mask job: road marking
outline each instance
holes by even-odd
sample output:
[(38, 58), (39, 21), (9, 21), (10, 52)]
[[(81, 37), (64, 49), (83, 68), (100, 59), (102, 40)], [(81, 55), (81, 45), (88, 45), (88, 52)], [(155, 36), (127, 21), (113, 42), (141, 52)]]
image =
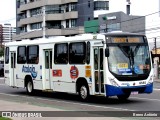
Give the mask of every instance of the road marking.
[[(36, 99), (49, 101), (50, 102), (63, 102), (67, 104), (71, 104), (85, 106), (93, 107), (97, 108), (110, 109), (118, 110), (129, 111), (137, 111), (135, 110), (128, 109), (113, 107), (108, 107), (97, 105), (92, 105), (84, 103), (83, 104), (81, 103), (72, 102), (62, 101), (64, 100), (60, 101), (56, 100), (51, 100), (43, 98), (36, 97), (37, 98)], [(25, 96), (17, 95), (2, 93), (0, 93), (0, 94), (5, 95), (12, 96), (16, 97), (14, 96), (19, 96), (28, 98), (31, 96)], [(34, 97), (32, 97), (32, 98), (36, 98)]]
[(156, 88), (155, 88), (152, 90), (159, 91), (160, 91), (160, 89)]

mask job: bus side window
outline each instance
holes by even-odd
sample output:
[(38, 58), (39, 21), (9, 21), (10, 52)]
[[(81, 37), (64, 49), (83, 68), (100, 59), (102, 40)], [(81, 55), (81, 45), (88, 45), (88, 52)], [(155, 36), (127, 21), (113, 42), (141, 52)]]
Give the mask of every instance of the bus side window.
[(54, 56), (54, 63), (57, 64), (67, 64), (68, 62), (68, 43), (62, 43), (60, 44), (55, 44), (55, 49), (54, 53), (55, 51)]
[(39, 46), (35, 45), (31, 45), (33, 46), (27, 46), (27, 63), (30, 64), (38, 64), (37, 61), (37, 60), (39, 57)]
[(9, 47), (6, 47), (5, 50), (5, 64), (8, 64), (9, 62)]
[(85, 64), (86, 60), (86, 43), (84, 42), (78, 42), (76, 43), (70, 43), (69, 48), (69, 60), (70, 64)]
[(20, 46), (17, 48), (18, 50), (17, 49), (18, 53), (17, 58), (17, 62), (18, 64), (22, 64), (26, 63), (26, 46)]

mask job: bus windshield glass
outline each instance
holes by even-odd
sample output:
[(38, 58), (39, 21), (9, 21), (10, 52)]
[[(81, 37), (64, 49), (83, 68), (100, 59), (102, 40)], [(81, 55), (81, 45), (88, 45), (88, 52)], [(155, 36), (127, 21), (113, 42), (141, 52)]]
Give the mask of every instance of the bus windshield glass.
[(109, 47), (109, 55), (108, 59), (109, 65), (109, 70), (116, 75), (122, 75), (120, 76), (131, 75), (141, 75), (148, 74), (150, 71), (151, 67), (149, 51), (149, 48), (147, 44), (138, 44), (140, 43), (134, 44), (125, 44), (121, 43), (123, 44), (117, 44), (107, 46)]

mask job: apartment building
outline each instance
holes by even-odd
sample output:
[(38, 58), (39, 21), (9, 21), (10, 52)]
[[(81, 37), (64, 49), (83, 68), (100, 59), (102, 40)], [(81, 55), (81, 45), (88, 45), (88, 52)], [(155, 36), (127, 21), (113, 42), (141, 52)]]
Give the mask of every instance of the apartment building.
[(0, 23), (0, 45), (2, 45), (3, 37), (3, 27)]
[(16, 27), (17, 29), (17, 33), (14, 37), (14, 40), (28, 39), (33, 39), (41, 37), (59, 36), (62, 35), (69, 36), (84, 33), (84, 21), (95, 20), (93, 19), (98, 19), (98, 15), (118, 11), (122, 11), (126, 13), (130, 11), (130, 0), (17, 0), (16, 3), (16, 8), (17, 13), (16, 17), (17, 21)]
[(0, 28), (0, 43), (2, 44), (6, 42), (11, 42), (12, 40), (13, 35), (16, 33), (16, 27), (12, 27), (11, 24), (6, 24), (2, 25), (1, 23)]

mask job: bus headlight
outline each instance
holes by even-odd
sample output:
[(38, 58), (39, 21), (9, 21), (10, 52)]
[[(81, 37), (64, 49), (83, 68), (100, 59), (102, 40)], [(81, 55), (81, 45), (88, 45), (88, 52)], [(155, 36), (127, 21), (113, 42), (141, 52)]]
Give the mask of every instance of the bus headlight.
[(119, 87), (119, 86), (115, 80), (113, 79), (115, 78), (109, 78), (111, 77), (108, 78), (110, 82), (113, 86)]
[(153, 76), (151, 74), (151, 78), (150, 76), (148, 83), (149, 84), (153, 83)]

